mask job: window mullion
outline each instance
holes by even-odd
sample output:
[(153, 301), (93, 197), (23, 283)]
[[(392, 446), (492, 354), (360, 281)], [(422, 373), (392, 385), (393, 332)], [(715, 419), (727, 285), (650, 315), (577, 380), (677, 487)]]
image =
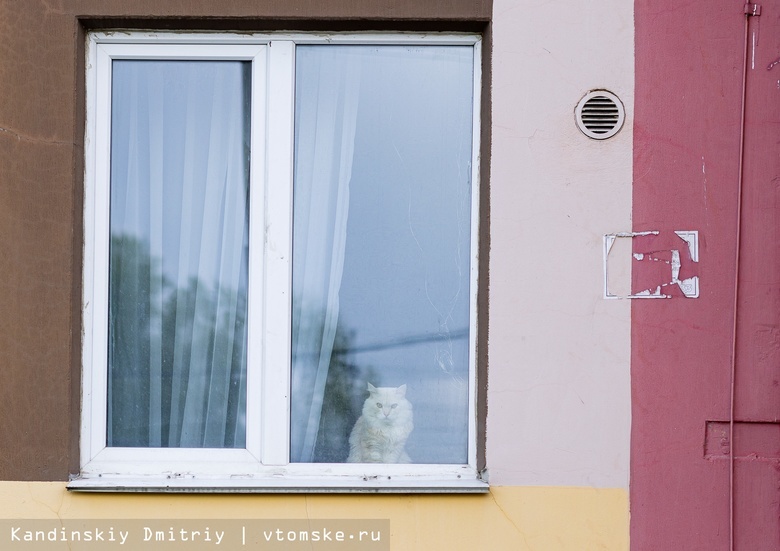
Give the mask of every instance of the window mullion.
[(251, 122), (250, 187), (249, 285), (247, 363), (247, 401), (246, 446), (248, 451), (259, 460), (262, 454), (261, 427), (262, 412), (261, 405), (263, 357), (264, 291), (264, 264), (263, 251), (265, 219), (265, 200), (266, 146), (267, 58), (267, 47), (252, 60)]
[(268, 47), (267, 93), (266, 159), (264, 246), (264, 317), (262, 341), (263, 358), (262, 375), (261, 418), (262, 462), (267, 465), (286, 465), (289, 460), (289, 442), (291, 319), (292, 185), (293, 171), (294, 42), (289, 41), (273, 41)]

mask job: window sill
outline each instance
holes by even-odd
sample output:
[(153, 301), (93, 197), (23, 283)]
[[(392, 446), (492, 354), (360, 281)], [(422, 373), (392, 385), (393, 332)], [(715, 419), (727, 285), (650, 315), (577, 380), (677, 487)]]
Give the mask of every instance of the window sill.
[(354, 493), (484, 493), (489, 491), (488, 483), (478, 478), (439, 478), (408, 476), (382, 477), (296, 477), (275, 478), (237, 477), (215, 477), (188, 475), (150, 476), (129, 476), (103, 475), (95, 477), (78, 477), (71, 480), (67, 487), (70, 491), (116, 493), (126, 492), (149, 493)]

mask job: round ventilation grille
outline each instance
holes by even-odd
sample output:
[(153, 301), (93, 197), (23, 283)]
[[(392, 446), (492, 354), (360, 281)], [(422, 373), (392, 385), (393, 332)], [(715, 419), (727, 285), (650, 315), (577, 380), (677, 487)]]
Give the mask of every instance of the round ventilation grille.
[(623, 105), (616, 95), (604, 90), (598, 90), (590, 92), (581, 99), (575, 111), (576, 122), (581, 131), (588, 137), (599, 140), (607, 139), (615, 135), (622, 127), (625, 116)]

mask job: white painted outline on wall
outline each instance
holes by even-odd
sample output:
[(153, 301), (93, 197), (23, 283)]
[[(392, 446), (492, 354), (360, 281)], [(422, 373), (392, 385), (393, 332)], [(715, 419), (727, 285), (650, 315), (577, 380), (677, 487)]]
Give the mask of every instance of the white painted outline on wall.
[[(654, 288), (646, 289), (637, 293), (623, 296), (614, 294), (609, 291), (608, 283), (609, 279), (608, 260), (611, 249), (618, 238), (631, 238), (652, 235), (659, 235), (660, 231), (631, 232), (621, 232), (603, 235), (603, 299), (643, 299), (672, 298), (672, 295), (663, 293), (662, 288), (671, 285), (677, 285), (686, 298), (699, 298), (699, 277), (695, 276), (680, 280), (679, 275), (681, 264), (679, 249), (670, 249), (673, 258), (669, 261), (671, 272), (671, 281), (661, 284)], [(674, 233), (687, 244), (689, 254), (692, 261), (698, 263), (699, 259), (698, 240), (698, 230), (676, 230)], [(631, 257), (638, 262), (644, 259), (644, 253), (634, 253)]]

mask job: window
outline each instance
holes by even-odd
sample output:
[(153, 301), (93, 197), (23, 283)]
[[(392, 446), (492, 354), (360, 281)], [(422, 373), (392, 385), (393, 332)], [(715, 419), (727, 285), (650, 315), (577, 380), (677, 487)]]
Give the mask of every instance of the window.
[(485, 490), (476, 470), (475, 342), (479, 71), (479, 38), (471, 35), (275, 35), (96, 33), (89, 36), (87, 79), (83, 381), (80, 475), (69, 483), (75, 489), (365, 490), (403, 491), (441, 489)]

